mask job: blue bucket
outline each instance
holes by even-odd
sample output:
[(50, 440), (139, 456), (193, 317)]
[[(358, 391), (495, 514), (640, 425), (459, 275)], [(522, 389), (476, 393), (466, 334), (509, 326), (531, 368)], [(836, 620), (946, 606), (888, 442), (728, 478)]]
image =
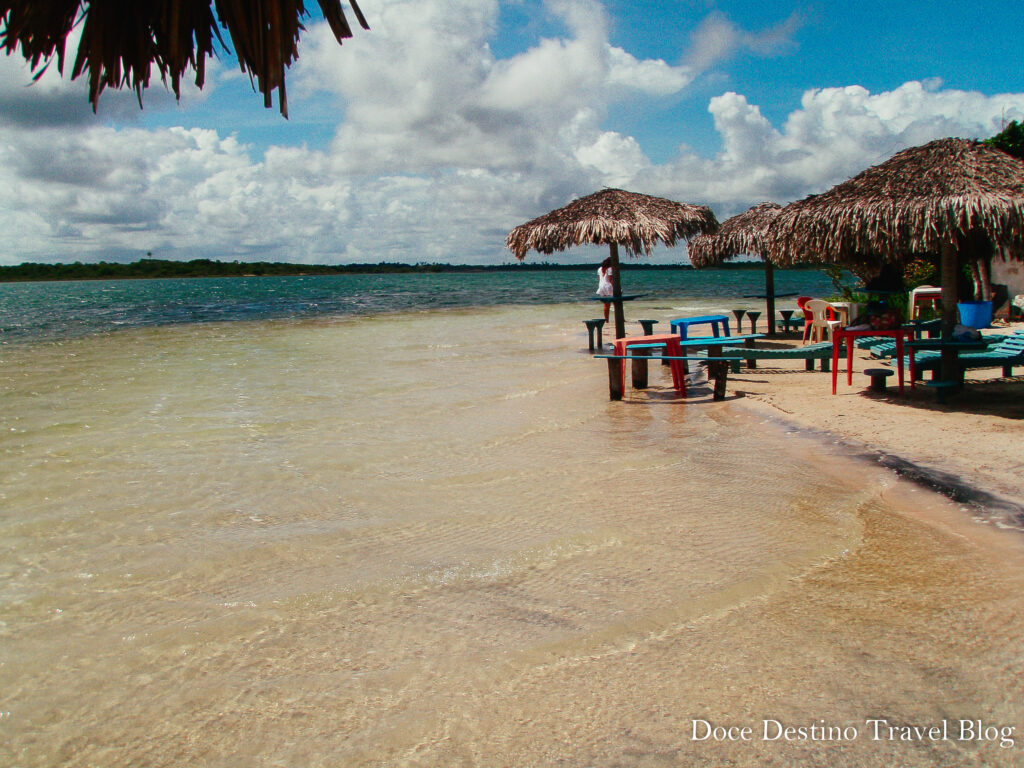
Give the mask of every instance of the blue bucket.
[(969, 301), (958, 303), (960, 321), (962, 325), (978, 329), (990, 327), (993, 315), (993, 305), (991, 301)]

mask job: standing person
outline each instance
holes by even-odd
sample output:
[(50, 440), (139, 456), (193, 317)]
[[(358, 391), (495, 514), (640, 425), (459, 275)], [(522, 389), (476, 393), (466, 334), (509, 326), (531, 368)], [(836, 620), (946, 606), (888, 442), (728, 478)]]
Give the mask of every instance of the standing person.
[[(609, 257), (604, 260), (599, 267), (598, 272), (598, 276), (599, 284), (596, 292), (598, 296), (605, 296), (609, 297), (613, 295), (614, 291), (612, 283), (612, 259)], [(608, 321), (611, 301), (604, 301), (604, 319)]]

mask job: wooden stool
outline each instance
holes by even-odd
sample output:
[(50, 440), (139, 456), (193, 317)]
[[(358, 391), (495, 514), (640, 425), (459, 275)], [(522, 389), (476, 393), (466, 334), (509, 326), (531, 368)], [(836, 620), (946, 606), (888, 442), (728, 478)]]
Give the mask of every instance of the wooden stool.
[(886, 391), (886, 379), (896, 372), (890, 369), (873, 368), (867, 369), (863, 372), (870, 377), (871, 381), (869, 388), (873, 391), (882, 392)]
[(644, 332), (644, 335), (653, 335), (653, 326), (659, 321), (650, 319), (644, 320), (636, 320), (641, 326)]
[(931, 380), (924, 382), (924, 385), (935, 390), (938, 404), (945, 404), (950, 393), (955, 391), (960, 387), (960, 382), (956, 381), (940, 380)]
[(597, 348), (603, 348), (602, 335), (602, 330), (603, 326), (606, 322), (603, 318), (583, 320), (588, 330), (588, 336), (589, 350), (593, 352), (595, 348), (594, 335), (595, 328), (597, 335)]
[(751, 323), (751, 334), (757, 334), (756, 323), (761, 313), (760, 311), (750, 311), (748, 310), (746, 314)]
[(732, 312), (736, 319), (738, 331), (738, 333), (742, 333), (741, 327), (741, 323), (743, 318), (747, 311), (744, 309), (733, 309)]

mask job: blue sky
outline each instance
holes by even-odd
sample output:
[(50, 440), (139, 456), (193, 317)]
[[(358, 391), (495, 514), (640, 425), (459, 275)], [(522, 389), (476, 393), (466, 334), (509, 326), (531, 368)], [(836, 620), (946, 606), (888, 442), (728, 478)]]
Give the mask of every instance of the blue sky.
[[(51, 71), (35, 86), (20, 58), (0, 59), (0, 221), (8, 235), (0, 249), (0, 262), (134, 260), (149, 251), (160, 257), (329, 263), (353, 261), (500, 263), (511, 259), (502, 242), (508, 228), (606, 185), (712, 206), (722, 220), (765, 198), (783, 203), (825, 189), (903, 148), (945, 136), (987, 137), (1024, 113), (1017, 34), (1024, 28), (1024, 3), (928, 2), (629, 2), (618, 0), (362, 0), (371, 28), (339, 47), (313, 16), (289, 77), (289, 121), (266, 109), (228, 55), (211, 67), (205, 92), (186, 91), (178, 104), (157, 85), (146, 93), (141, 113), (132, 94), (105, 92), (97, 116), (88, 107), (84, 82), (61, 80)], [(684, 261), (682, 248), (655, 252), (653, 261)], [(594, 258), (584, 248), (557, 256), (563, 262)]]

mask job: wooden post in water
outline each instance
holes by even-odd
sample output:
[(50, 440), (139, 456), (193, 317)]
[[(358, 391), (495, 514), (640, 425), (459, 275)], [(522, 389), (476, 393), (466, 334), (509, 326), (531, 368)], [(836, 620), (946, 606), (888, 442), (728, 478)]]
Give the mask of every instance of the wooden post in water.
[[(632, 362), (632, 385), (634, 389), (645, 389), (648, 385), (648, 361), (641, 359), (634, 359)], [(631, 350), (633, 355), (640, 355), (647, 356), (650, 350), (644, 348)]]
[(726, 361), (712, 361), (707, 363), (708, 369), (709, 377), (714, 379), (713, 400), (723, 400), (726, 396), (726, 389), (729, 363)]
[(615, 401), (621, 401), (623, 397), (622, 365), (622, 360), (607, 358), (609, 379), (609, 392), (610, 400)]

